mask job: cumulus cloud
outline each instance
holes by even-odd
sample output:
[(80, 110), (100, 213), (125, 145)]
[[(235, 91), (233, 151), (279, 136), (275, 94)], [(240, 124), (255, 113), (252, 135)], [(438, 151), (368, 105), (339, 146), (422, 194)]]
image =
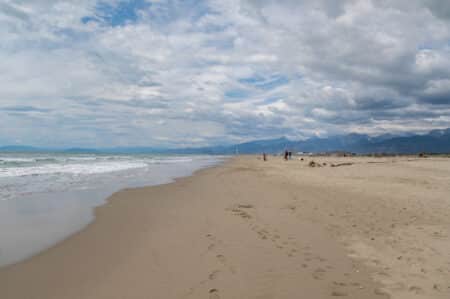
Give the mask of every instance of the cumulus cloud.
[(443, 1), (425, 0), (370, 1), (252, 0), (186, 0), (84, 0), (76, 1), (36, 0), (6, 0), (0, 6), (0, 32), (2, 39), (0, 50), (0, 142), (60, 146), (107, 146), (118, 145), (197, 146), (220, 143), (227, 143), (285, 135), (296, 138), (352, 132), (378, 133), (426, 130), (450, 126), (450, 6)]

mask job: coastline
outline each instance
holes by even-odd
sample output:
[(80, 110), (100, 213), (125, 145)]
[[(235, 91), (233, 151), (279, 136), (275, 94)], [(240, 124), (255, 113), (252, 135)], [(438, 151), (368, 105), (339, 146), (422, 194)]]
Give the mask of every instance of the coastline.
[[(16, 181), (15, 168), (8, 168), (11, 179), (0, 180), (1, 196), (10, 194), (10, 199), (4, 200), (0, 199), (0, 268), (25, 260), (51, 247), (81, 230), (94, 220), (94, 208), (103, 205), (112, 194), (126, 188), (132, 188), (150, 186), (173, 182), (175, 178), (190, 176), (197, 170), (213, 166), (223, 161), (225, 157), (199, 156), (180, 157), (172, 156), (140, 156), (123, 158), (119, 156), (69, 156), (50, 158), (46, 159), (61, 162), (57, 167), (53, 166), (46, 170), (46, 164), (37, 168), (30, 164), (44, 158), (34, 155), (29, 155), (25, 158), (17, 155), (10, 158), (14, 161), (26, 160), (22, 172), (29, 174), (24, 177), (19, 177)], [(59, 169), (63, 173), (57, 179), (51, 174)], [(104, 171), (110, 169), (125, 168), (118, 171)], [(73, 177), (70, 173), (80, 173)], [(38, 174), (46, 171), (50, 174)], [(90, 161), (88, 166), (84, 161)]]
[(90, 226), (94, 224), (99, 214), (98, 210), (100, 210), (105, 206), (110, 204), (117, 197), (117, 193), (122, 193), (135, 190), (151, 188), (159, 186), (169, 185), (174, 184), (181, 180), (194, 176), (203, 172), (217, 167), (221, 167), (223, 164), (228, 163), (230, 159), (225, 159), (225, 160), (214, 165), (210, 166), (204, 166), (192, 172), (191, 174), (179, 176), (171, 178), (167, 181), (155, 184), (143, 186), (133, 187), (129, 187), (123, 188), (117, 191), (102, 199), (100, 204), (92, 208), (93, 216), (91, 220), (79, 229), (72, 233), (68, 235), (64, 238), (58, 241), (53, 245), (24, 259), (14, 263), (3, 266), (0, 266), (0, 271), (9, 267), (13, 267), (17, 264), (21, 264), (33, 259), (38, 256), (45, 253), (47, 251), (59, 246), (60, 244), (65, 242), (75, 236), (84, 232), (82, 231), (88, 230)]
[[(8, 299), (31, 298), (290, 298), (301, 295), (310, 298), (388, 298), (387, 292), (394, 298), (402, 298), (403, 292), (415, 298), (431, 294), (419, 282), (399, 288), (403, 278), (396, 269), (385, 269), (390, 257), (380, 256), (373, 263), (372, 245), (387, 236), (382, 222), (365, 224), (365, 219), (374, 211), (363, 211), (364, 204), (349, 205), (354, 195), (369, 199), (382, 194), (375, 194), (368, 176), (362, 173), (356, 178), (352, 176), (368, 167), (383, 173), (392, 163), (369, 164), (368, 158), (359, 164), (360, 160), (348, 167), (332, 167), (310, 168), (305, 162), (289, 161), (285, 163), (278, 158), (270, 157), (268, 163), (264, 163), (253, 156), (240, 157), (226, 161), (220, 165), (196, 171), (192, 176), (180, 178), (169, 184), (120, 190), (108, 198), (106, 204), (95, 208), (95, 220), (82, 230), (38, 255), (19, 263), (0, 268), (0, 297)], [(441, 282), (435, 281), (440, 291), (433, 295), (435, 299), (448, 294)], [(374, 232), (368, 240), (364, 239), (365, 229), (371, 224)], [(443, 241), (447, 223), (443, 222), (440, 242), (448, 242), (448, 237)], [(402, 167), (409, 171), (410, 163), (398, 158)], [(445, 203), (439, 192), (435, 191), (436, 203)], [(326, 162), (349, 159), (323, 157)], [(357, 227), (348, 228), (349, 221), (358, 220)], [(407, 182), (394, 182), (392, 190)], [(355, 215), (339, 215), (342, 210)], [(340, 175), (347, 175), (350, 179), (346, 182)], [(392, 198), (402, 200), (396, 193)], [(385, 275), (380, 274), (380, 268), (384, 269)], [(402, 227), (401, 218), (396, 225)]]

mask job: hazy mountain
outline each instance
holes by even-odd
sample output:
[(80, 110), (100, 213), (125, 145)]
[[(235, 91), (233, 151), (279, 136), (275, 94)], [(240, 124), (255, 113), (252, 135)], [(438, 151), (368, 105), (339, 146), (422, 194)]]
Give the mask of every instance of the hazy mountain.
[(325, 152), (344, 151), (362, 154), (369, 153), (396, 153), (411, 154), (423, 152), (430, 153), (450, 153), (450, 128), (441, 130), (432, 130), (428, 134), (420, 135), (414, 135), (396, 136), (388, 134), (372, 137), (367, 135), (355, 133), (324, 138), (315, 137), (305, 140), (296, 141), (290, 140), (284, 137), (275, 139), (253, 141), (244, 143), (226, 146), (216, 146), (196, 148), (187, 148), (175, 149), (143, 147), (127, 147), (99, 149), (74, 148), (62, 150), (54, 150), (43, 149), (27, 146), (10, 146), (0, 147), (0, 152), (26, 152), (53, 151), (75, 153), (108, 153), (112, 154), (129, 153), (194, 154), (243, 154), (260, 153), (264, 152), (269, 153), (279, 153), (287, 149), (296, 152)]
[[(352, 134), (320, 138), (316, 137), (300, 141), (292, 141), (285, 138), (250, 142), (231, 146), (222, 150), (223, 153), (232, 153), (236, 151), (240, 153), (259, 153), (263, 152), (272, 153), (278, 153), (287, 149), (296, 152), (325, 152), (344, 151), (362, 154), (371, 153), (399, 153), (410, 154), (423, 152), (432, 153), (450, 153), (450, 128), (442, 130), (434, 130), (424, 135), (410, 135), (404, 136), (382, 135), (374, 137), (362, 134)], [(210, 148), (210, 151), (214, 152), (214, 148)]]
[(96, 149), (84, 148), (70, 148), (68, 149), (61, 150), (61, 152), (68, 153), (76, 153), (80, 154), (87, 153), (97, 153), (100, 151)]
[(0, 147), (0, 152), (35, 152), (40, 151), (42, 150), (35, 147), (30, 146), (26, 146), (8, 145), (7, 145), (7, 146)]

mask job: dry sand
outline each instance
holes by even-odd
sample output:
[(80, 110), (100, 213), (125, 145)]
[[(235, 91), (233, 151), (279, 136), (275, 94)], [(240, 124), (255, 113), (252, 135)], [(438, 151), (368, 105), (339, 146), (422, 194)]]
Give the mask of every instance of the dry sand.
[[(236, 158), (219, 167), (201, 171), (195, 175), (167, 185), (126, 190), (114, 194), (107, 204), (96, 209), (97, 219), (84, 230), (52, 248), (28, 260), (0, 270), (0, 299), (103, 299), (120, 299), (234, 298), (251, 299), (334, 298), (338, 297), (359, 299), (372, 298), (450, 298), (450, 158), (355, 158), (309, 157), (304, 160), (283, 161), (278, 157), (270, 157), (266, 163), (253, 156)], [(308, 166), (312, 158), (317, 167)]]

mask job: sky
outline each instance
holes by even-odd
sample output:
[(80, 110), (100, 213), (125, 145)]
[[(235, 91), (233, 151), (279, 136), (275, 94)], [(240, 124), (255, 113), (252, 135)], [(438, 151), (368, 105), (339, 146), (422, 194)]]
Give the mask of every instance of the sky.
[(137, 146), (180, 147), (226, 144), (284, 136), (294, 139), (350, 133), (378, 134), (411, 132), (420, 133), (433, 129), (450, 127), (450, 1), (440, 0), (226, 0), (76, 0), (1, 0), (0, 8), (0, 145), (13, 144), (59, 147), (83, 146), (88, 147)]

